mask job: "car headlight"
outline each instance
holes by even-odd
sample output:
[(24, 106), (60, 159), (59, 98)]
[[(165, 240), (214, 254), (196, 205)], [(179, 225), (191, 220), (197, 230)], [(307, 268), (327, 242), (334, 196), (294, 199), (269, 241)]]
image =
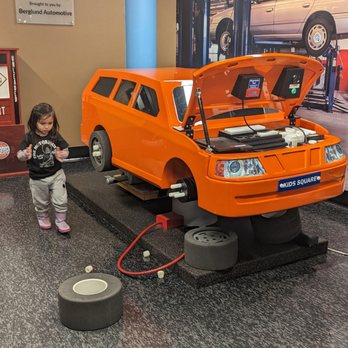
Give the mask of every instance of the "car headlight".
[(344, 155), (341, 147), (340, 144), (336, 144), (334, 145), (325, 147), (325, 159), (327, 163), (340, 160)]
[(219, 176), (227, 178), (234, 177), (257, 176), (265, 174), (265, 171), (260, 161), (256, 158), (250, 158), (252, 159), (232, 160), (217, 160), (216, 165), (215, 174)]

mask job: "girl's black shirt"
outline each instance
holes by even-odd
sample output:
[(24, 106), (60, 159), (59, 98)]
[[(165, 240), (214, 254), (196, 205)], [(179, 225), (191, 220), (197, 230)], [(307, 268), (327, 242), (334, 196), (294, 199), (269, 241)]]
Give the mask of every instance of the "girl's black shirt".
[(66, 149), (69, 145), (59, 133), (53, 136), (50, 132), (47, 136), (41, 136), (31, 132), (26, 134), (19, 147), (20, 150), (25, 150), (32, 143), (32, 158), (27, 161), (29, 172), (29, 177), (34, 180), (41, 179), (48, 177), (55, 174), (59, 170), (62, 168), (61, 162), (55, 158), (55, 151), (58, 146), (62, 150)]

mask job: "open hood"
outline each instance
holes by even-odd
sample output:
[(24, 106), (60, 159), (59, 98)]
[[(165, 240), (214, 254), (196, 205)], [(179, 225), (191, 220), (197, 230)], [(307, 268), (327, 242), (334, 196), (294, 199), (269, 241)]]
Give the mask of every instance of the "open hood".
[[(233, 58), (207, 65), (193, 72), (193, 87), (191, 97), (183, 121), (184, 126), (188, 121), (189, 116), (195, 116), (194, 123), (201, 120), (196, 93), (197, 89), (201, 91), (201, 97), (203, 102), (205, 115), (207, 119), (226, 110), (230, 111), (253, 108), (271, 108), (284, 112), (284, 118), (288, 117), (293, 108), (301, 105), (303, 100), (324, 69), (321, 63), (311, 58), (290, 54), (258, 54)], [(258, 81), (255, 85), (255, 75)]]

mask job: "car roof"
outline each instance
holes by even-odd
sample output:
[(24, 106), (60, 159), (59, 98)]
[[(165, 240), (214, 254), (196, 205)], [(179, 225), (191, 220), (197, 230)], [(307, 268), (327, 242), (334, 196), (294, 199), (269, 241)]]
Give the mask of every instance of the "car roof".
[(124, 77), (131, 78), (137, 82), (141, 78), (146, 78), (151, 80), (160, 82), (188, 80), (192, 80), (193, 76), (193, 72), (197, 69), (188, 68), (176, 67), (164, 67), (160, 68), (136, 69), (99, 69), (97, 74), (104, 76), (115, 76), (120, 75), (120, 77)]

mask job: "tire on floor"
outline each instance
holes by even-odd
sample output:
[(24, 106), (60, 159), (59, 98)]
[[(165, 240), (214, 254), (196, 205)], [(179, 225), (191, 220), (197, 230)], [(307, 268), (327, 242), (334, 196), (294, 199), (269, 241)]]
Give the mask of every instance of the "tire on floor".
[(238, 241), (237, 234), (233, 232), (224, 232), (218, 227), (209, 227), (205, 226), (203, 227), (195, 228), (185, 233), (184, 244), (185, 262), (192, 267), (204, 270), (224, 270), (232, 267), (236, 264), (238, 255)]
[(250, 218), (255, 234), (256, 239), (260, 242), (266, 244), (280, 244), (288, 242), (292, 240), (298, 236), (302, 231), (300, 216), (298, 208), (288, 209), (284, 214), (268, 214), (253, 216)]
[(88, 274), (84, 274), (73, 277), (66, 280), (61, 284), (58, 290), (58, 295), (59, 313), (62, 324), (71, 329), (76, 330), (94, 330), (104, 328), (113, 324), (121, 318), (123, 312), (122, 301), (122, 285), (120, 280), (116, 277), (111, 275), (99, 273), (92, 273)]

